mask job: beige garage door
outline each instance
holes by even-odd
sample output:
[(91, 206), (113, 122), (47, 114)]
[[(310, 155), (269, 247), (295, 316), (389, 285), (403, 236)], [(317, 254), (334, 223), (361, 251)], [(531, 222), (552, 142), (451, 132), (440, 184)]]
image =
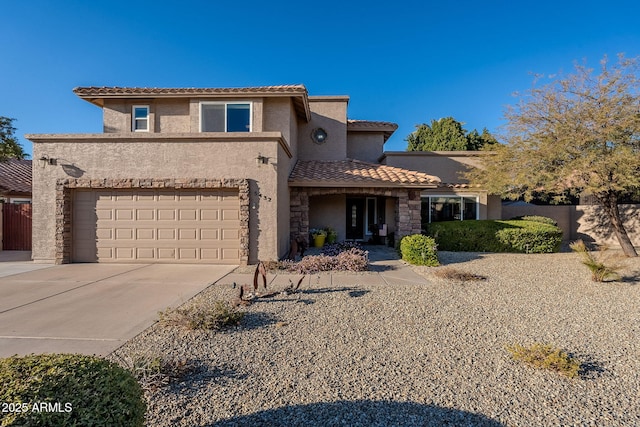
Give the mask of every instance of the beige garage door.
[(125, 190), (102, 189), (98, 190), (75, 190), (73, 201), (73, 237), (72, 258), (74, 262), (210, 263), (227, 264), (238, 264), (240, 260), (240, 239), (239, 194), (237, 189), (185, 190), (162, 189), (144, 190), (139, 189)]

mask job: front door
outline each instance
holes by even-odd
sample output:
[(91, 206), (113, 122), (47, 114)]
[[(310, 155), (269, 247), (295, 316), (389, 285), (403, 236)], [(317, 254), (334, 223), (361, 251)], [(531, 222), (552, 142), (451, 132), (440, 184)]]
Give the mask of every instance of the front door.
[(346, 198), (346, 238), (349, 240), (362, 240), (364, 237), (364, 222), (365, 198)]

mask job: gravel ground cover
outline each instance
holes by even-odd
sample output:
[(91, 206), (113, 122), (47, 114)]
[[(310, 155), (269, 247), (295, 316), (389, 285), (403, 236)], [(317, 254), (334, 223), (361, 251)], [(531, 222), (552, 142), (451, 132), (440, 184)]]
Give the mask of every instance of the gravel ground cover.
[[(442, 425), (533, 426), (640, 426), (640, 259), (626, 259), (623, 282), (595, 283), (574, 253), (536, 255), (457, 253), (439, 253), (442, 264), (488, 278), (484, 280), (459, 282), (437, 278), (429, 267), (413, 268), (429, 279), (428, 284), (400, 284), (389, 286), (371, 278), (378, 273), (361, 273), (339, 279), (344, 285), (333, 285), (322, 275), (311, 276), (302, 287), (303, 293), (260, 300), (248, 307), (241, 326), (224, 332), (188, 331), (156, 324), (118, 350), (114, 356), (138, 353), (153, 353), (177, 360), (189, 360), (194, 369), (180, 380), (148, 393), (148, 426), (438, 426)], [(560, 347), (585, 362), (581, 379), (569, 379), (551, 371), (541, 371), (512, 361), (504, 346), (540, 342)], [(231, 300), (237, 292), (223, 279), (198, 297)]]

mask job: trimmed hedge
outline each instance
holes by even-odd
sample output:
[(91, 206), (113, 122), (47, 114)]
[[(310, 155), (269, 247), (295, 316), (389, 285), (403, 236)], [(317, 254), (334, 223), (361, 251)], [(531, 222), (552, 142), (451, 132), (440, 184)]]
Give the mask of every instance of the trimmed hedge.
[(403, 260), (415, 265), (438, 266), (439, 262), (437, 256), (437, 245), (434, 239), (430, 237), (418, 234), (403, 237), (400, 243), (400, 252)]
[(553, 219), (548, 217), (536, 215), (530, 215), (526, 216), (520, 216), (512, 218), (510, 219), (513, 220), (521, 220), (528, 221), (539, 222), (555, 226), (557, 226), (557, 222)]
[(562, 230), (556, 226), (544, 222), (520, 220), (470, 220), (466, 221), (452, 221), (432, 223), (428, 225), (427, 233), (435, 238), (440, 250), (453, 251), (486, 252), (546, 253), (558, 252), (562, 241)]
[(0, 402), (7, 405), (7, 412), (0, 413), (0, 425), (75, 426), (143, 426), (146, 407), (141, 387), (133, 376), (126, 370), (114, 363), (97, 357), (72, 354), (43, 354), (0, 359)]

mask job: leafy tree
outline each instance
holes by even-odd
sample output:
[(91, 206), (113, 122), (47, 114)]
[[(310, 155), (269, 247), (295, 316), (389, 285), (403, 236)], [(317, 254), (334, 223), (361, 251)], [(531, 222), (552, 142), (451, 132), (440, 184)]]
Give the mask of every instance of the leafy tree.
[(622, 198), (638, 192), (640, 188), (640, 91), (639, 58), (627, 59), (620, 55), (617, 64), (610, 64), (606, 56), (601, 62), (599, 72), (585, 65), (575, 64), (575, 73), (554, 78), (543, 86), (535, 85), (513, 106), (506, 111), (506, 145), (498, 144), (494, 156), (485, 160), (484, 169), (477, 169), (466, 174), (471, 181), (482, 185), (492, 193), (515, 199), (522, 196), (529, 201), (536, 193), (545, 192), (558, 202), (571, 195), (591, 195), (603, 209), (603, 214), (610, 223), (626, 256), (637, 256), (620, 216), (618, 204)]
[(14, 134), (16, 128), (12, 126), (15, 119), (0, 116), (0, 161), (4, 161), (10, 158), (14, 158), (23, 159), (26, 155)]
[(432, 120), (430, 125), (426, 124), (418, 125), (416, 130), (407, 137), (408, 146), (407, 151), (453, 151), (476, 150), (482, 149), (488, 143), (497, 143), (497, 140), (490, 134), (485, 127), (481, 135), (475, 129), (469, 133), (463, 128), (463, 124), (451, 117), (447, 117), (437, 120)]

